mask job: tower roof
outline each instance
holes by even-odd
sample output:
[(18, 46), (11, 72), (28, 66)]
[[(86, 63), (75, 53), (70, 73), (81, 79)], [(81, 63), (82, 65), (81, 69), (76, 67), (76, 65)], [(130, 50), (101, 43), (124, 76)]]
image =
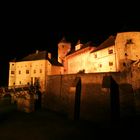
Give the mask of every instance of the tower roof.
[(81, 40), (79, 39), (76, 44), (77, 45), (81, 44)]
[(65, 36), (60, 40), (59, 44), (60, 43), (70, 43), (66, 40)]

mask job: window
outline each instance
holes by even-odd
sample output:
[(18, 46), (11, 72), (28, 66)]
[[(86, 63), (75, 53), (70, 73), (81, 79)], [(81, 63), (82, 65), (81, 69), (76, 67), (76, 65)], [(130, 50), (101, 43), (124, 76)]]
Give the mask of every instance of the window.
[(19, 81), (19, 84), (21, 84), (21, 81)]
[(109, 62), (109, 66), (113, 66), (113, 62)]
[(108, 54), (112, 54), (113, 53), (113, 49), (109, 49), (108, 52)]
[(11, 71), (11, 74), (15, 74), (15, 72), (13, 71)]
[(19, 69), (19, 74), (21, 74), (21, 71)]
[(36, 73), (36, 70), (34, 70), (34, 73)]
[(126, 54), (125, 52), (125, 56), (128, 56), (127, 52)]
[(102, 66), (102, 64), (99, 64), (100, 69)]
[(14, 64), (11, 65), (14, 66)]
[(40, 69), (40, 73), (42, 73), (42, 69)]
[(29, 70), (26, 70), (26, 74), (29, 74)]
[(97, 54), (94, 54), (94, 58), (97, 58)]
[(132, 39), (127, 39), (126, 42), (126, 44), (133, 44), (133, 43)]
[(123, 66), (126, 67), (126, 63), (124, 62), (123, 61)]

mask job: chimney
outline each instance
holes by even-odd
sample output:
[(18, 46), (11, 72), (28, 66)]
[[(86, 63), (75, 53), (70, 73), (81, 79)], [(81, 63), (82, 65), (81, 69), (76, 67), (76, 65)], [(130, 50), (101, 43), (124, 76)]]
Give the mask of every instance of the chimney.
[(75, 51), (79, 50), (80, 48), (81, 50), (82, 44), (79, 44), (75, 46)]
[(51, 53), (48, 53), (48, 58), (51, 59)]
[(75, 47), (75, 51), (80, 50), (78, 49), (82, 49), (81, 48), (83, 44), (82, 45), (80, 40), (79, 39)]
[(36, 50), (36, 54), (40, 53), (39, 52), (39, 50)]

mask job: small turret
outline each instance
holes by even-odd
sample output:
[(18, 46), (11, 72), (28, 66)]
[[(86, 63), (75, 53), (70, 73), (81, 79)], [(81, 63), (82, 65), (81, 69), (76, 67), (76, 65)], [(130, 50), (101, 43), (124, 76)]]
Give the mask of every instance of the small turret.
[(66, 40), (64, 36), (58, 44), (58, 62), (62, 63), (63, 64), (65, 56), (66, 56), (71, 49), (71, 43), (67, 41)]

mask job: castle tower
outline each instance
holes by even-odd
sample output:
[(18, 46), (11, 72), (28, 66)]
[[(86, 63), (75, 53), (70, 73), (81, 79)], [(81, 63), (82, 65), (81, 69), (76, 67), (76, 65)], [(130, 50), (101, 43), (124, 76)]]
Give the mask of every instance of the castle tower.
[(71, 43), (66, 41), (65, 37), (64, 36), (58, 44), (58, 62), (62, 63), (63, 64), (65, 57), (68, 53), (69, 51), (70, 53), (71, 47)]
[(128, 66), (128, 68), (133, 64), (131, 63), (136, 62), (140, 60), (140, 32), (122, 32), (117, 34), (115, 42), (116, 54), (117, 57), (119, 70), (122, 71), (125, 67), (125, 70)]

